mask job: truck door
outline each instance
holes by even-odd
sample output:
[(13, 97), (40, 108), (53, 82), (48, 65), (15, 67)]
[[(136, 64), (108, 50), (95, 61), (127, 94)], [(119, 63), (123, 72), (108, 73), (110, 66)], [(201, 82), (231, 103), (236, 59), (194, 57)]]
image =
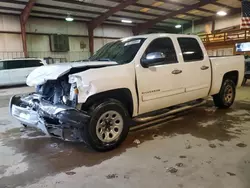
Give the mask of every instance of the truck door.
[(171, 37), (165, 37), (161, 38), (156, 38), (150, 42), (141, 58), (140, 62), (136, 62), (136, 70), (137, 82), (139, 101), (139, 114), (148, 112), (164, 108), (181, 103), (184, 95), (185, 89), (183, 82), (184, 78), (183, 77), (182, 63), (179, 63), (177, 58), (175, 46), (173, 44)]
[(186, 92), (185, 98), (189, 101), (201, 98), (208, 96), (209, 91), (211, 83), (211, 67), (209, 58), (203, 45), (200, 40), (196, 40), (198, 39), (194, 37), (177, 37), (178, 42), (180, 47), (183, 59), (183, 67), (182, 65), (184, 79), (183, 81), (185, 85), (185, 94)]

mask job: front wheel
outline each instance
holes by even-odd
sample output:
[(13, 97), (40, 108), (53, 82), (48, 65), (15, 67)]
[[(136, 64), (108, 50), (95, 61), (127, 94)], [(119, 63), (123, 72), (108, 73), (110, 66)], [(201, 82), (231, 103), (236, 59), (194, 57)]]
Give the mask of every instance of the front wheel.
[(104, 102), (99, 103), (94, 105), (90, 108), (90, 112), (91, 118), (89, 123), (86, 127), (84, 131), (84, 139), (86, 144), (97, 151), (108, 151), (113, 149), (117, 147), (124, 141), (127, 136), (129, 129), (128, 121), (129, 117), (127, 111), (124, 107), (119, 101), (113, 99), (109, 99)]
[(235, 84), (232, 80), (228, 79), (224, 80), (223, 82), (219, 93), (213, 96), (213, 98), (215, 106), (219, 107), (220, 108), (228, 108), (234, 103), (236, 92), (236, 88)]

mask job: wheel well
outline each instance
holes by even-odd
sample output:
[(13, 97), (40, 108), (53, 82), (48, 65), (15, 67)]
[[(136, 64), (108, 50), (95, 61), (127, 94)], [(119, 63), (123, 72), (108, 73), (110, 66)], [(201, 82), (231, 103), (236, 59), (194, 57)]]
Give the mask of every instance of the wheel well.
[(224, 75), (223, 80), (223, 81), (227, 79), (231, 79), (235, 84), (236, 86), (238, 84), (238, 80), (239, 72), (237, 71), (230, 71), (232, 72), (228, 72)]
[(96, 103), (101, 102), (106, 99), (110, 98), (115, 99), (121, 102), (128, 111), (132, 118), (133, 112), (133, 100), (132, 95), (130, 90), (126, 88), (122, 88), (120, 89), (111, 90), (99, 93), (89, 97), (86, 102), (82, 105), (82, 110), (88, 110), (92, 105)]

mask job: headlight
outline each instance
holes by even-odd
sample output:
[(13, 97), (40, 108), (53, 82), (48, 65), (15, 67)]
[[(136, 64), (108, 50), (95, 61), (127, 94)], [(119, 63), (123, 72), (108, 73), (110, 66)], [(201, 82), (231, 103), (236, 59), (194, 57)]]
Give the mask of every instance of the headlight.
[(76, 83), (78, 83), (82, 81), (82, 78), (79, 76), (73, 75), (69, 75), (69, 81), (67, 81), (71, 84)]

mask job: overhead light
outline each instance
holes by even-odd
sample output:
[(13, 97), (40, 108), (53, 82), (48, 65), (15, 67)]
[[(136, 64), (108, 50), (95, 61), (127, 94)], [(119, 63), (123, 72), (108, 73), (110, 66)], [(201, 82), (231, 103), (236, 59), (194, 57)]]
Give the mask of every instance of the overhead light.
[(226, 16), (227, 14), (227, 12), (223, 11), (219, 11), (218, 10), (217, 15), (222, 16)]
[(126, 23), (132, 23), (132, 21), (130, 20), (124, 19), (122, 20), (121, 21), (121, 22)]
[(70, 16), (70, 14), (68, 14), (68, 15), (65, 19), (66, 21), (71, 22), (75, 19), (74, 18)]
[(183, 26), (179, 24), (174, 27), (176, 28), (181, 28)]

